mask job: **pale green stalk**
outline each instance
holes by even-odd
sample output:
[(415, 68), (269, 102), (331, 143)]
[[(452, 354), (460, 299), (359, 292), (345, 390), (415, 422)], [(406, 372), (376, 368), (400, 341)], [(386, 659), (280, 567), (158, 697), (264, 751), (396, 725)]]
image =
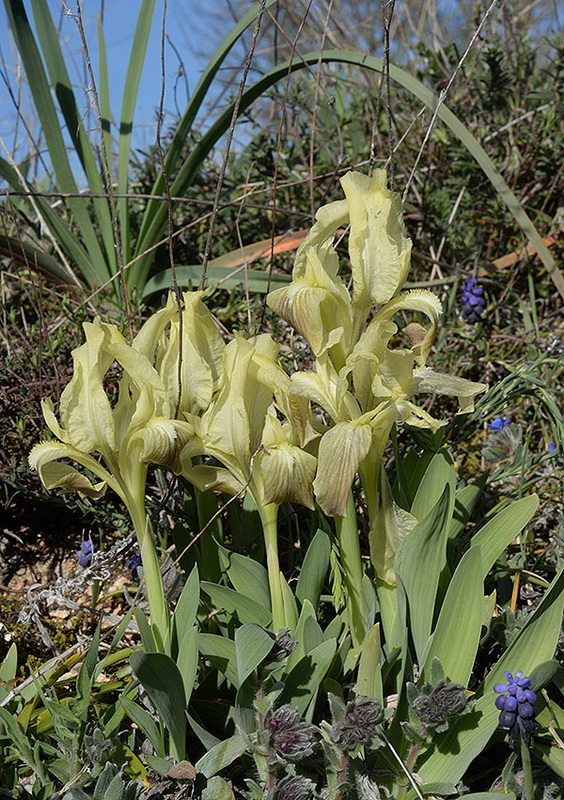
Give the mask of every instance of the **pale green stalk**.
[(151, 523), (145, 507), (145, 489), (146, 467), (144, 467), (145, 475), (136, 482), (136, 490), (132, 492), (124, 488), (123, 496), (134, 527), (141, 555), (148, 600), (152, 631), (158, 651), (165, 653), (169, 644), (169, 628), (170, 616), (163, 583), (161, 570)]
[(272, 608), (272, 627), (275, 632), (283, 628), (287, 627), (286, 622), (282, 589), (280, 579), (280, 569), (278, 552), (277, 521), (278, 505), (273, 503), (263, 506), (257, 505), (258, 512), (262, 523), (266, 551), (268, 576)]
[(345, 516), (335, 518), (336, 533), (339, 544), (341, 561), (344, 571), (344, 580), (353, 646), (358, 648), (362, 643), (367, 632), (368, 622), (368, 617), (362, 585), (364, 571), (361, 554), (354, 497), (351, 490), (348, 498)]

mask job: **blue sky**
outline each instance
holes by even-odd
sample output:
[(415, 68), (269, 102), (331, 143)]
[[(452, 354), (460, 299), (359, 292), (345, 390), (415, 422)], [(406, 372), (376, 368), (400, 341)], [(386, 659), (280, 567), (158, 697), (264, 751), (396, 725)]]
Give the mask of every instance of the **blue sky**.
[[(194, 14), (206, 14), (206, 2), (197, 3), (193, 0), (168, 0), (166, 31), (174, 48), (179, 51), (186, 73), (185, 77), (178, 78), (179, 60), (168, 41), (165, 48), (165, 118), (172, 119), (175, 114), (176, 105), (183, 112), (187, 99), (186, 79), (191, 92), (205, 63), (204, 57), (194, 55), (193, 48), (204, 49), (211, 55), (219, 42), (219, 37), (211, 32), (209, 42), (189, 24)], [(141, 0), (84, 0), (83, 11), (87, 39), (95, 72), (97, 76), (97, 47), (96, 16), (104, 5), (104, 24), (110, 79), (110, 93), (114, 120), (119, 116), (126, 73)], [(143, 148), (155, 141), (155, 121), (161, 93), (161, 35), (163, 2), (159, 0), (156, 5), (138, 98), (133, 142), (135, 147)], [(80, 108), (86, 113), (90, 100), (84, 89), (86, 79), (76, 22), (65, 14), (61, 0), (47, 0), (56, 26), (60, 26), (63, 50), (71, 78), (75, 84), (75, 95)], [(14, 107), (4, 81), (0, 78), (0, 135), (12, 152), (17, 142), (19, 157), (24, 155), (26, 136), (21, 126), (16, 136)], [(0, 45), (4, 71), (14, 91), (17, 91), (16, 54), (8, 29), (7, 13), (2, 2), (0, 6)], [(31, 103), (25, 102), (25, 114), (32, 128), (36, 123)], [(30, 3), (24, 0), (28, 16), (32, 19)], [(72, 10), (76, 5), (72, 0), (68, 4)], [(0, 155), (6, 156), (0, 145)], [(207, 7), (211, 12), (211, 3)]]

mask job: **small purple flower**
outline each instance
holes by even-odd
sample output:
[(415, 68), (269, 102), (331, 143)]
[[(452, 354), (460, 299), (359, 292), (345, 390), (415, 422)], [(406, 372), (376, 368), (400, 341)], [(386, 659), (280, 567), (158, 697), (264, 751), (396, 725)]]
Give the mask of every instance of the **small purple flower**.
[(79, 562), (80, 567), (87, 567), (90, 565), (94, 548), (93, 542), (90, 540), (84, 540), (81, 544), (80, 549), (76, 552)]
[(126, 568), (131, 571), (131, 576), (133, 581), (138, 582), (139, 578), (138, 568), (142, 565), (142, 561), (141, 554), (138, 552), (134, 553), (126, 563)]
[(510, 419), (506, 417), (495, 417), (493, 421), (487, 426), (489, 431), (490, 430), (497, 432), (501, 431), (511, 423)]
[(534, 718), (535, 712), (534, 704), (537, 698), (535, 692), (530, 689), (531, 683), (530, 678), (523, 676), (523, 671), (519, 670), (513, 675), (507, 671), (503, 673), (508, 683), (494, 684), (494, 691), (500, 696), (496, 698), (495, 705), (500, 711), (499, 723), (502, 728), (509, 731), (509, 741), (514, 745), (520, 734), (527, 747), (532, 745), (535, 726)]
[(547, 452), (550, 453), (551, 453), (556, 449), (556, 445), (554, 442), (550, 442), (547, 448)]
[(470, 324), (474, 324), (479, 321), (485, 310), (486, 301), (483, 295), (483, 291), (482, 287), (476, 286), (478, 282), (476, 278), (469, 278), (462, 286), (462, 293), (461, 297), (462, 311), (463, 316)]

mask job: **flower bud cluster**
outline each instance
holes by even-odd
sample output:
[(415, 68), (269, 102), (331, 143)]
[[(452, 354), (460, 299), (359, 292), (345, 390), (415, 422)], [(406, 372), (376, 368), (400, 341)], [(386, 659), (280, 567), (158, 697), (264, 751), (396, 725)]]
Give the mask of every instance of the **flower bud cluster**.
[(383, 718), (382, 706), (378, 700), (366, 697), (361, 697), (348, 703), (345, 710), (344, 719), (334, 723), (331, 729), (331, 738), (343, 751), (348, 752), (358, 746), (367, 744), (374, 735), (378, 724)]
[(454, 716), (462, 712), (466, 705), (468, 697), (465, 687), (458, 683), (442, 680), (433, 689), (427, 684), (423, 686), (423, 693), (412, 701), (413, 710), (422, 724), (433, 728), (443, 725), (449, 717)]
[(267, 728), (269, 735), (269, 745), (283, 761), (298, 761), (311, 754), (314, 748), (318, 731), (316, 727), (307, 723), (295, 709), (288, 705), (284, 705), (274, 711), (267, 724)]

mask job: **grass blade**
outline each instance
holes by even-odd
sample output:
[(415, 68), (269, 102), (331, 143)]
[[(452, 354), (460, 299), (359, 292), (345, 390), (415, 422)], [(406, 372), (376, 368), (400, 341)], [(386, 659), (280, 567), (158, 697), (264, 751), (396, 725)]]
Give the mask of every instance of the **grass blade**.
[[(60, 37), (55, 27), (46, 3), (42, 0), (32, 0), (33, 13), (39, 40), (51, 83), (54, 87), (58, 102), (70, 137), (87, 179), (90, 191), (95, 194), (103, 194), (105, 190), (99, 171), (96, 156), (85, 129), (83, 117), (79, 110), (60, 45)], [(117, 268), (117, 264), (113, 230), (108, 202), (105, 198), (93, 198), (93, 206), (96, 217), (96, 226), (104, 244), (106, 260), (104, 265), (100, 263), (100, 278), (105, 265), (103, 280), (107, 280)]]
[[(151, 27), (156, 0), (143, 0), (138, 16), (125, 82), (120, 118), (118, 164), (118, 193), (125, 194), (128, 188), (128, 181), (130, 165), (130, 156), (134, 114), (142, 71)], [(120, 197), (118, 204), (122, 242), (122, 250), (125, 263), (130, 260), (130, 246), (128, 200)], [(130, 270), (127, 274), (128, 279), (128, 285), (136, 285), (134, 281), (135, 275), (134, 271)]]
[[(35, 106), (47, 145), (59, 188), (63, 192), (78, 193), (78, 188), (75, 181), (67, 154), (60, 123), (42, 61), (22, 0), (4, 0), (11, 28), (23, 63)], [(77, 198), (68, 198), (67, 203), (75, 218), (76, 223), (88, 251), (89, 263), (78, 263), (79, 267), (89, 282), (99, 284), (103, 282), (102, 277), (107, 272), (105, 259), (91, 221), (84, 200)]]

